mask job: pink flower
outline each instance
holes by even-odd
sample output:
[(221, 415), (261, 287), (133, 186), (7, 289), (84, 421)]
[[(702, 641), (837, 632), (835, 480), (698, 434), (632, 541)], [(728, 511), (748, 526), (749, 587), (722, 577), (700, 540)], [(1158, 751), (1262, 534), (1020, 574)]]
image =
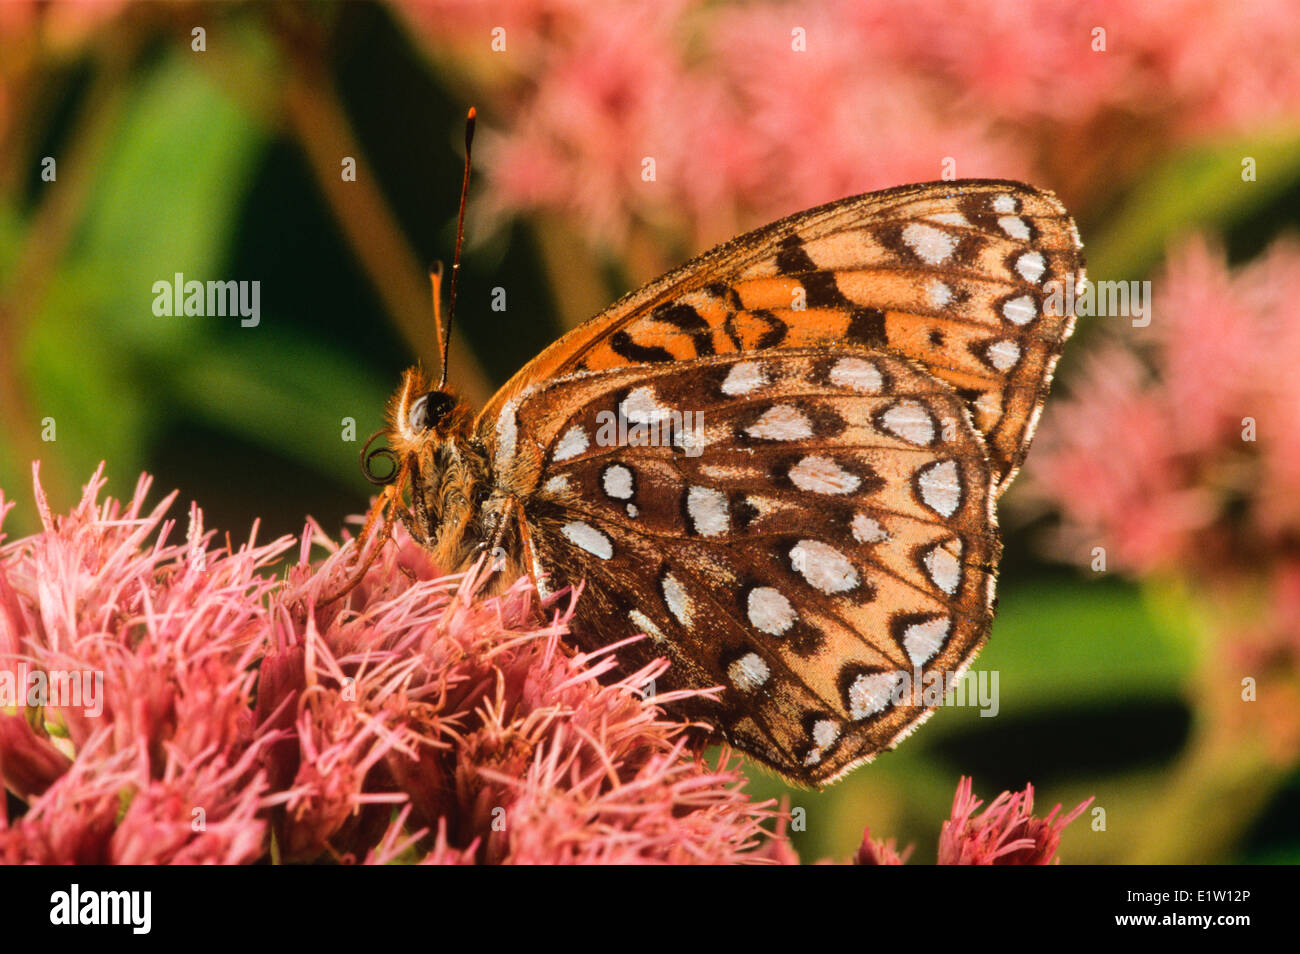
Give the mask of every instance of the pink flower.
[[(939, 864), (1051, 864), (1058, 861), (1056, 851), (1061, 842), (1061, 833), (1093, 802), (1090, 798), (1059, 819), (1060, 804), (1044, 819), (1034, 818), (1034, 786), (1026, 785), (1023, 792), (999, 794), (977, 818), (975, 814), (983, 804), (971, 791), (971, 780), (963, 777), (954, 796), (952, 817), (945, 821), (939, 835)], [(892, 837), (887, 841), (874, 841), (869, 830), (862, 833), (862, 845), (853, 859), (853, 864), (905, 864), (912, 853), (910, 846), (900, 854)]]
[[(417, 32), (439, 51), (454, 53), (463, 69), (483, 77), (484, 117), (497, 116), (500, 131), (483, 134), (484, 168), (495, 184), (483, 194), (492, 214), (557, 211), (582, 224), (589, 238), (625, 249), (635, 229), (686, 229), (694, 246), (730, 238), (746, 224), (851, 193), (941, 175), (944, 156), (960, 157), (962, 175), (1017, 174), (1026, 168), (1010, 141), (998, 142), (979, 121), (936, 118), (927, 89), (895, 64), (873, 36), (832, 13), (755, 8), (740, 13), (677, 0), (670, 4), (598, 5), (522, 3), (491, 10), (456, 2), (401, 4)], [(478, 54), (495, 26), (505, 28), (506, 52), (485, 58)], [(794, 26), (807, 31), (810, 54), (792, 50)], [(653, 179), (647, 179), (646, 159), (654, 160)]]
[[(1289, 764), (1300, 747), (1300, 683), (1300, 628), (1296, 623), (1300, 602), (1295, 544), (1300, 528), (1300, 388), (1292, 369), (1300, 363), (1300, 243), (1276, 241), (1258, 260), (1229, 270), (1220, 251), (1196, 238), (1173, 252), (1163, 273), (1154, 277), (1155, 300), (1150, 328), (1131, 331), (1132, 348), (1112, 341), (1095, 350), (1073, 384), (1071, 398), (1050, 401), (1026, 485), (1032, 495), (1060, 509), (1063, 518), (1059, 545), (1067, 555), (1086, 565), (1095, 546), (1105, 550), (1108, 570), (1178, 579), (1217, 638), (1205, 663), (1207, 686), (1197, 699), (1206, 702), (1244, 734), (1261, 735), (1278, 764)], [(1241, 706), (1242, 680), (1249, 676), (1258, 687), (1259, 705)]]
[[(1046, 864), (1060, 861), (1055, 856), (1063, 830), (1084, 811), (1092, 799), (1088, 799), (1066, 815), (1058, 817), (1061, 807), (1059, 803), (1044, 820), (1033, 816), (1033, 786), (1028, 784), (1023, 792), (1001, 792), (978, 817), (975, 813), (983, 803), (973, 795), (971, 778), (963, 777), (959, 782), (954, 798), (951, 817), (943, 822), (939, 840), (937, 863), (943, 865), (976, 864)], [(873, 841), (867, 829), (852, 863), (856, 865), (900, 865), (906, 863), (913, 850), (910, 846), (900, 854), (893, 839)]]
[[(335, 586), (352, 554), (310, 529), (285, 579), (269, 569), (295, 541), (217, 548), (193, 506), (184, 539), (171, 541), (176, 526), (163, 516), (175, 495), (146, 510), (147, 480), (141, 480), (130, 503), (98, 502), (105, 481), (98, 472), (69, 516), (55, 518), (35, 484), (43, 532), (0, 546), (0, 672), (13, 683), (20, 672), (84, 676), (86, 696), (75, 700), (44, 690), (8, 700), (0, 726), (0, 763), (6, 788), (27, 805), (15, 818), (0, 817), (0, 857), (8, 862), (241, 863), (275, 860), (456, 863), (655, 862), (766, 862), (794, 857), (771, 830), (780, 815), (773, 803), (750, 800), (733, 756), (711, 764), (694, 752), (684, 725), (669, 719), (640, 690), (664, 670), (664, 660), (623, 678), (612, 676), (617, 646), (593, 655), (574, 654), (562, 641), (573, 610), (573, 593), (539, 606), (527, 579), (487, 597), (485, 571), (440, 578), (424, 553), (399, 531), (347, 600), (319, 606), (320, 594)], [(308, 561), (314, 543), (333, 551), (319, 565)]]
[[(106, 864), (112, 860), (111, 844), (122, 802), (122, 794), (130, 791), (134, 753), (122, 752), (110, 755), (99, 751), (100, 744), (88, 747), (89, 752), (100, 757), (75, 761), (56, 782), (48, 786), (42, 795), (28, 802), (26, 812), (17, 819), (6, 819), (0, 826), (0, 864)], [(0, 761), (6, 757), (7, 752), (0, 752)]]
[(1300, 245), (1276, 242), (1259, 261), (1230, 273), (1220, 253), (1196, 239), (1174, 253), (1163, 274), (1154, 278), (1155, 300), (1150, 329), (1131, 332), (1145, 359), (1112, 341), (1096, 349), (1072, 384), (1073, 397), (1050, 401), (1027, 480), (1034, 493), (1057, 503), (1065, 515), (1064, 539), (1080, 556), (1096, 544), (1106, 546), (1114, 566), (1138, 572), (1187, 568), (1207, 578), (1223, 579), (1234, 567), (1261, 570), (1260, 558), (1300, 531), (1300, 452), (1289, 436), (1300, 431), (1300, 388), (1285, 370), (1300, 361), (1300, 306), (1292, 291), (1300, 277)]
[(943, 824), (938, 851), (938, 864), (1048, 864), (1054, 862), (1062, 831), (1084, 811), (1093, 799), (1088, 799), (1058, 818), (1062, 806), (1056, 805), (1044, 820), (1033, 817), (1033, 786), (1028, 784), (1023, 793), (1002, 792), (977, 817), (976, 812), (984, 803), (973, 795), (971, 778), (962, 778), (954, 799), (951, 819)]
[(1265, 0), (1240, 11), (1211, 0), (1094, 0), (1090, 2), (1015, 0), (992, 7), (977, 0), (951, 0), (920, 6), (906, 16), (897, 16), (883, 4), (868, 4), (859, 20), (885, 33), (896, 55), (965, 94), (966, 107), (987, 110), (1007, 119), (1041, 116), (1065, 127), (1086, 127), (1108, 113), (1128, 112), (1154, 120), (1184, 136), (1252, 124), (1263, 125), (1293, 113), (1300, 98), (1300, 75), (1292, 54), (1300, 41), (1300, 29), (1286, 0)]
[(863, 840), (853, 860), (853, 864), (869, 866), (888, 865), (901, 865), (905, 863), (912, 852), (911, 845), (900, 854), (897, 849), (895, 839), (890, 839), (881, 841), (871, 839), (869, 828), (864, 830)]
[[(394, 0), (417, 36), (484, 108), (484, 171), (494, 184), (483, 194), (495, 214), (555, 213), (626, 255), (641, 253), (637, 239), (668, 235), (696, 250), (777, 216), (848, 194), (949, 175), (1027, 178), (1062, 192), (1077, 213), (1094, 197), (1108, 195), (1154, 156), (1210, 135), (1284, 122), (1300, 108), (1300, 25), (1289, 0), (1258, 0), (1247, 11), (1211, 0), (1047, 0), (1013, 0), (993, 6), (977, 0), (944, 0), (904, 10), (888, 0), (722, 5), (680, 0), (667, 4), (580, 4), (567, 0), (529, 0), (486, 6), (458, 0)], [(655, 179), (643, 179), (645, 158), (655, 159)]]

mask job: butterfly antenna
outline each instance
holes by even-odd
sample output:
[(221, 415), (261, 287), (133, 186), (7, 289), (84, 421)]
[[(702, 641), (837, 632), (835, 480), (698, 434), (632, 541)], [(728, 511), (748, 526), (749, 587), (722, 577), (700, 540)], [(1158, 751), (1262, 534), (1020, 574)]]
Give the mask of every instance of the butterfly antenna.
[(445, 371), (447, 364), (447, 344), (450, 338), (450, 325), (444, 328), (441, 310), (441, 291), (443, 275), (443, 266), (441, 261), (436, 261), (429, 271), (429, 279), (431, 284), (433, 312), (437, 337), (440, 349), (440, 361), (445, 382)]
[[(465, 137), (465, 164), (459, 206), (455, 253), (451, 274), (448, 315), (446, 323), (438, 322), (441, 335), (440, 344), (440, 352), (442, 363), (439, 391), (445, 386), (447, 378), (449, 344), (455, 306), (464, 230), (464, 223), (468, 189), (470, 180), (472, 143), (476, 118), (476, 109), (471, 106), (467, 115)], [(440, 273), (439, 280), (434, 280), (435, 310), (440, 284)]]

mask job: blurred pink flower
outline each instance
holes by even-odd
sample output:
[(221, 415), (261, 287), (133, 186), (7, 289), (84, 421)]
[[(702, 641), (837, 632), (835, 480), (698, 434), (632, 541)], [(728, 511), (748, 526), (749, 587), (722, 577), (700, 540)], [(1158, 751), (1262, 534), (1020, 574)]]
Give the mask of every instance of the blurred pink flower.
[(31, 87), (38, 72), (51, 69), (55, 63), (81, 53), (85, 45), (98, 35), (99, 31), (128, 5), (128, 0), (62, 0), (52, 3), (35, 0), (4, 0), (0, 5), (0, 147), (5, 146), (13, 134), (13, 123), (23, 104), (40, 98), (33, 95)]
[[(841, 0), (818, 6), (787, 2), (722, 5), (680, 0), (664, 4), (581, 4), (568, 0), (528, 0), (486, 5), (457, 0), (393, 0), (431, 52), (479, 102), (487, 127), (484, 170), (493, 183), (483, 199), (498, 215), (553, 211), (585, 228), (588, 238), (626, 251), (629, 234), (648, 225), (698, 249), (772, 217), (845, 195), (948, 175), (1028, 178), (1059, 191), (1073, 208), (1115, 188), (1152, 158), (1192, 139), (1290, 120), (1300, 109), (1300, 25), (1290, 0), (1258, 0), (1247, 9), (1210, 0), (1019, 0), (993, 5), (975, 0), (946, 0), (903, 9), (888, 0)], [(655, 159), (655, 181), (642, 181), (643, 158)], [(504, 29), (505, 50), (491, 47), (497, 29)]]
[[(1257, 261), (1229, 270), (1221, 253), (1197, 238), (1173, 253), (1163, 273), (1154, 278), (1155, 299), (1151, 324), (1128, 350), (1113, 341), (1094, 351), (1071, 382), (1073, 396), (1050, 402), (1026, 483), (1027, 492), (1061, 510), (1060, 545), (1066, 555), (1087, 565), (1094, 547), (1104, 547), (1109, 570), (1177, 579), (1205, 611), (1217, 639), (1206, 666), (1215, 675), (1199, 697), (1220, 700), (1230, 719), (1254, 718), (1272, 754), (1284, 765), (1300, 751), (1300, 624), (1300, 565), (1295, 548), (1300, 529), (1300, 384), (1292, 370), (1300, 361), (1300, 245), (1288, 239), (1274, 243)], [(1260, 706), (1240, 707), (1240, 679), (1248, 675), (1260, 682)]]
[[(911, 15), (899, 17), (896, 5), (876, 9), (842, 2), (821, 7), (774, 5), (720, 8), (703, 28), (708, 68), (700, 71), (724, 87), (735, 118), (733, 137), (745, 143), (752, 160), (744, 178), (714, 174), (708, 129), (697, 128), (689, 175), (724, 191), (754, 222), (856, 193), (944, 177), (1022, 177), (1032, 168), (1019, 144), (982, 115), (958, 109), (950, 91), (938, 87), (900, 55), (882, 21), (910, 22)], [(806, 51), (795, 51), (795, 30), (804, 32)], [(682, 104), (678, 112), (689, 115), (689, 104)]]
[[(726, 239), (749, 223), (859, 191), (942, 176), (944, 157), (957, 157), (961, 175), (1017, 174), (1027, 169), (1013, 143), (990, 134), (984, 121), (936, 115), (931, 95), (893, 62), (871, 34), (855, 31), (832, 12), (755, 6), (739, 11), (680, 0), (665, 4), (518, 3), (499, 8), (439, 0), (398, 4), (436, 52), (455, 51), (471, 74), (482, 77), (485, 116), (510, 132), (485, 133), (482, 153), (493, 185), (484, 195), (490, 214), (557, 210), (583, 226), (589, 238), (622, 247), (633, 228), (686, 229), (694, 246)], [(494, 25), (506, 29), (507, 51), (485, 61), (483, 53)], [(795, 27), (806, 31), (809, 53), (793, 50)], [(654, 159), (654, 181), (643, 180), (645, 158)]]
[(912, 851), (911, 845), (900, 854), (897, 850), (895, 839), (881, 840), (872, 840), (869, 828), (864, 830), (863, 840), (853, 860), (853, 864), (870, 866), (883, 865), (900, 865), (905, 864)]
[(885, 2), (861, 5), (860, 23), (885, 33), (896, 57), (941, 80), (962, 96), (965, 108), (982, 110), (1016, 123), (1043, 117), (1063, 126), (1084, 126), (1106, 112), (1127, 112), (1152, 119), (1178, 137), (1291, 119), (1300, 103), (1300, 66), (1294, 57), (1300, 48), (1300, 25), (1288, 0), (1263, 0), (1244, 6), (1201, 0), (1014, 0), (993, 5), (974, 0), (948, 0), (920, 5), (901, 16)]
[(1300, 362), (1300, 302), (1292, 292), (1300, 278), (1300, 244), (1278, 241), (1258, 260), (1233, 272), (1204, 240), (1193, 240), (1173, 253), (1163, 273), (1153, 279), (1155, 299), (1150, 329), (1134, 332), (1137, 351), (1110, 341), (1094, 350), (1072, 382), (1072, 396), (1050, 401), (1027, 481), (1032, 492), (1062, 507), (1067, 550), (1083, 558), (1094, 545), (1105, 545), (1111, 566), (1137, 573), (1180, 571), (1221, 580), (1238, 568), (1253, 576), (1300, 531), (1300, 453), (1290, 435), (1300, 432), (1300, 387), (1287, 369)]
[[(664, 670), (664, 660), (620, 680), (611, 676), (617, 647), (594, 655), (572, 654), (561, 641), (572, 613), (572, 596), (539, 606), (526, 579), (489, 598), (482, 573), (439, 578), (421, 550), (399, 532), (348, 599), (322, 607), (316, 601), (337, 579), (350, 554), (310, 531), (283, 579), (273, 569), (296, 541), (216, 547), (193, 506), (185, 539), (172, 541), (174, 522), (163, 518), (175, 495), (146, 510), (146, 478), (128, 503), (98, 502), (105, 480), (98, 472), (69, 516), (55, 518), (35, 484), (43, 532), (0, 546), (0, 675), (26, 683), (30, 672), (85, 674), (96, 698), (7, 698), (0, 726), (0, 778), (27, 809), (0, 822), (0, 858), (8, 862), (231, 863), (279, 860), (470, 862), (729, 862), (791, 860), (793, 852), (772, 846), (775, 805), (750, 801), (731, 755), (711, 766), (688, 746), (686, 727), (665, 717), (640, 688)], [(335, 551), (317, 566), (307, 560), (313, 541)]]

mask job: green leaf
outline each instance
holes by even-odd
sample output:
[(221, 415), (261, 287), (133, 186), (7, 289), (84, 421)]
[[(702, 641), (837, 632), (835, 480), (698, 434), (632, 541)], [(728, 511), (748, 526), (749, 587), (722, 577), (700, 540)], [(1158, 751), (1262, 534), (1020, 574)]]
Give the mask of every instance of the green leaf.
[(97, 167), (93, 194), (72, 250), (63, 262), (23, 341), (23, 367), (37, 417), (54, 416), (58, 429), (57, 452), (64, 470), (83, 480), (101, 459), (109, 460), (112, 481), (133, 482), (158, 425), (172, 410), (173, 369), (210, 350), (217, 329), (203, 319), (168, 319), (153, 314), (153, 283), (179, 272), (206, 279), (220, 277), (240, 199), (266, 140), (264, 132), (217, 88), (210, 74), (177, 56), (168, 56), (142, 74), (131, 91), (113, 139)]
[(1176, 628), (1171, 615), (1156, 612), (1141, 587), (1111, 578), (1094, 581), (1076, 580), (1003, 585), (990, 641), (972, 668), (999, 670), (1003, 712), (1110, 703), (1131, 695), (1146, 698), (1178, 694), (1192, 670), (1196, 658), (1194, 634)]
[[(290, 331), (277, 331), (266, 316), (254, 335), (241, 335), (221, 349), (190, 355), (176, 377), (177, 399), (181, 408), (213, 425), (253, 442), (275, 447), (278, 452), (347, 485), (360, 481), (357, 454), (360, 444), (343, 441), (343, 418), (353, 418), (358, 442), (383, 423), (379, 418), (387, 397), (387, 384), (360, 368), (345, 354)], [(293, 362), (277, 362), (272, 373), (262, 355), (293, 355)]]
[[(1086, 238), (1089, 276), (1127, 279), (1145, 275), (1158, 263), (1171, 239), (1196, 230), (1221, 231), (1259, 212), (1300, 179), (1300, 131), (1289, 128), (1225, 143), (1189, 148), (1158, 165), (1131, 189), (1118, 212), (1101, 228)], [(1255, 160), (1256, 181), (1243, 181), (1243, 158)]]

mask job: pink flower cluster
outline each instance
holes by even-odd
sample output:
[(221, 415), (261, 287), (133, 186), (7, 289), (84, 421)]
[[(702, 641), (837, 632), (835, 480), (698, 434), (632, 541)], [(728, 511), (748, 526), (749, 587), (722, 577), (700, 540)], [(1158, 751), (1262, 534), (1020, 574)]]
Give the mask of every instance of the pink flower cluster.
[[(260, 811), (269, 788), (262, 762), (278, 733), (252, 722), (259, 634), (269, 623), (265, 602), (276, 583), (260, 571), (289, 549), (289, 539), (218, 555), (199, 531), (197, 510), (191, 512), (191, 533), (185, 541), (166, 543), (174, 524), (161, 518), (173, 497), (146, 513), (142, 505), (149, 482), (141, 479), (131, 505), (96, 504), (103, 477), (96, 475), (74, 513), (56, 522), (37, 483), (37, 501), (45, 532), (0, 548), (0, 678), (0, 771), (6, 787), (29, 804), (18, 823), (0, 827), (0, 858), (8, 862), (247, 862), (261, 854), (265, 824)], [(44, 686), (30, 674), (45, 674)]]
[[(684, 726), (667, 718), (641, 688), (666, 668), (663, 660), (625, 678), (611, 677), (618, 645), (594, 655), (573, 654), (563, 643), (574, 593), (539, 606), (526, 579), (491, 597), (480, 572), (438, 578), (421, 550), (399, 532), (347, 600), (320, 607), (319, 594), (336, 586), (350, 550), (337, 550), (317, 529), (307, 534), (287, 570), (273, 572), (294, 551), (294, 539), (217, 545), (192, 506), (183, 540), (165, 514), (175, 495), (146, 510), (149, 481), (142, 477), (130, 502), (98, 501), (105, 482), (100, 469), (69, 516), (55, 517), (35, 483), (43, 532), (0, 546), (0, 779), (25, 808), (14, 815), (0, 809), (0, 863), (91, 863), (416, 862), (427, 863), (798, 863), (775, 803), (751, 801), (729, 753), (713, 765), (694, 750)], [(945, 830), (944, 863), (1035, 861), (1052, 857), (1065, 819), (1032, 820), (1032, 793), (999, 796), (979, 820), (965, 782)], [(859, 859), (902, 860), (891, 845), (876, 847), (867, 839)], [(335, 551), (316, 566), (307, 560), (313, 538)], [(0, 499), (0, 518), (13, 506)]]
[[(849, 194), (950, 175), (1028, 178), (1060, 190), (1073, 206), (1114, 185), (1125, 169), (1190, 139), (1286, 120), (1300, 109), (1300, 23), (1289, 0), (1259, 0), (1246, 7), (1207, 0), (1034, 0), (990, 4), (976, 0), (944, 0), (905, 8), (887, 0), (721, 5), (683, 0), (654, 4), (584, 4), (566, 0), (524, 0), (486, 5), (459, 0), (393, 0), (457, 86), (471, 90), (488, 127), (509, 131), (484, 137), (484, 168), (492, 183), (483, 200), (499, 213), (550, 211), (584, 224), (590, 238), (623, 247), (631, 229), (668, 227), (696, 249), (730, 237), (746, 226)], [(654, 181), (644, 179), (646, 157), (655, 160)]]
[(1071, 379), (1072, 395), (1050, 401), (1027, 482), (1063, 510), (1069, 550), (1085, 561), (1092, 546), (1105, 545), (1112, 566), (1138, 573), (1185, 571), (1207, 578), (1222, 579), (1239, 569), (1252, 574), (1287, 551), (1300, 530), (1300, 415), (1300, 383), (1290, 371), (1300, 360), (1300, 302), (1293, 293), (1300, 279), (1300, 244), (1279, 241), (1257, 260), (1237, 270), (1229, 270), (1220, 253), (1198, 238), (1173, 252), (1164, 271), (1153, 279), (1154, 303), (1150, 329), (1125, 331), (1135, 348), (1108, 339), (1092, 349), (1081, 373)]
[(169, 543), (175, 525), (162, 517), (175, 495), (146, 512), (144, 479), (129, 504), (96, 503), (104, 481), (98, 473), (69, 517), (54, 518), (37, 490), (45, 532), (0, 548), (0, 672), (84, 673), (103, 682), (95, 714), (83, 699), (23, 697), (0, 714), (0, 775), (8, 789), (29, 804), (20, 818), (0, 822), (0, 859), (9, 862), (247, 863), (270, 857), (285, 861), (566, 862), (726, 862), (756, 860), (775, 806), (750, 801), (730, 757), (717, 767), (688, 754), (684, 729), (636, 692), (667, 663), (612, 681), (613, 655), (573, 656), (561, 643), (572, 605), (536, 606), (525, 582), (496, 597), (483, 597), (479, 575), (434, 579), (421, 550), (404, 538), (386, 550), (345, 605), (317, 606), (315, 600), (340, 574), (341, 553), (313, 568), (305, 540), (283, 583), (269, 570), (293, 548), (293, 539), (216, 548), (192, 508), (186, 538)]
[(1086, 565), (1095, 547), (1105, 548), (1108, 569), (1180, 579), (1211, 613), (1212, 628), (1220, 634), (1215, 670), (1230, 673), (1236, 699), (1239, 674), (1270, 678), (1259, 712), (1275, 755), (1284, 761), (1300, 751), (1300, 687), (1294, 681), (1300, 666), (1300, 574), (1300, 446), (1300, 383), (1293, 371), (1300, 362), (1300, 243), (1281, 239), (1248, 265), (1230, 270), (1219, 251), (1199, 238), (1176, 250), (1153, 283), (1155, 298), (1150, 329), (1133, 332), (1134, 348), (1109, 340), (1089, 353), (1086, 366), (1071, 380), (1073, 396), (1050, 401), (1027, 481), (1031, 493), (1057, 507), (1063, 515), (1061, 545), (1067, 555)]

